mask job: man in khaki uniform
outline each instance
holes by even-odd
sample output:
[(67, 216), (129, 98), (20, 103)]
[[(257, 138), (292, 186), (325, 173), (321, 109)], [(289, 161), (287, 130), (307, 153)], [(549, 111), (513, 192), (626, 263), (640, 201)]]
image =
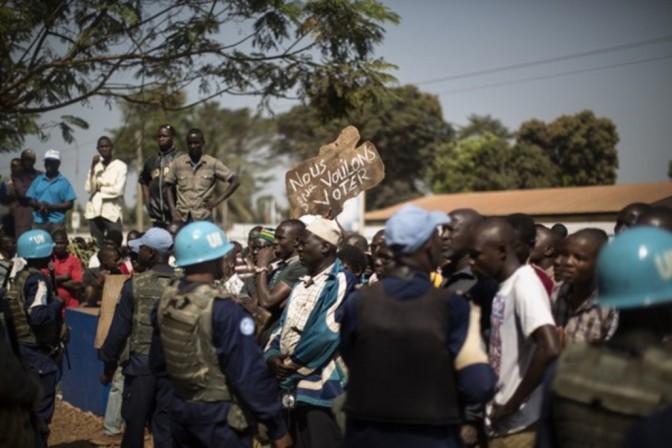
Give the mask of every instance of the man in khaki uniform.
[[(203, 152), (205, 141), (202, 130), (192, 129), (187, 132), (187, 140), (188, 154), (181, 155), (173, 161), (165, 178), (166, 185), (175, 185), (175, 192), (171, 187), (166, 190), (167, 198), (173, 220), (185, 223), (202, 220), (212, 221), (212, 210), (233, 194), (239, 186), (239, 178), (219, 160)], [(218, 180), (226, 181), (229, 185), (219, 197), (215, 197), (215, 189)]]

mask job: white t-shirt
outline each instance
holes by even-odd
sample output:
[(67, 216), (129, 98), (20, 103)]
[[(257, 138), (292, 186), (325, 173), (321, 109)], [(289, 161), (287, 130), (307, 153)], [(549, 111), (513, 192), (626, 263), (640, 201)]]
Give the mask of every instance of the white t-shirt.
[[(489, 362), (499, 377), (496, 394), (492, 402), (486, 406), (488, 416), (491, 411), (493, 402), (504, 404), (511, 398), (521, 382), (530, 362), (535, 349), (531, 336), (534, 331), (543, 325), (555, 325), (550, 308), (548, 294), (534, 270), (528, 264), (519, 268), (506, 280), (501, 284), (492, 304), (490, 343), (489, 350)], [(492, 426), (486, 417), (486, 424), (489, 435), (494, 436), (509, 434), (527, 428), (540, 418), (542, 397), (542, 387), (537, 387), (527, 400), (516, 413)]]

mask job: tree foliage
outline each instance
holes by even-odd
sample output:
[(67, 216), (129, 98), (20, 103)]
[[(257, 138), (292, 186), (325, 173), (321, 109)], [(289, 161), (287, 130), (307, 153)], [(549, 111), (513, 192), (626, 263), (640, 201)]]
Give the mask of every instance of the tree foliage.
[[(142, 155), (139, 159), (144, 160), (157, 151), (155, 136), (159, 126), (168, 123), (176, 129), (175, 146), (186, 152), (186, 132), (192, 128), (198, 128), (203, 131), (206, 142), (204, 152), (217, 158), (239, 175), (241, 183), (239, 189), (226, 201), (229, 215), (228, 222), (255, 222), (259, 219), (257, 207), (252, 198), (272, 178), (265, 174), (271, 167), (274, 162), (268, 158), (268, 147), (274, 136), (274, 122), (255, 115), (248, 109), (229, 110), (221, 107), (216, 102), (207, 102), (186, 110), (169, 111), (153, 105), (128, 103), (122, 107), (124, 127), (112, 130), (111, 137), (115, 145), (115, 155), (137, 170), (141, 168), (136, 165), (138, 143), (136, 136), (141, 136)], [(184, 100), (184, 95), (174, 95), (171, 99), (177, 107)], [(225, 185), (219, 182), (218, 187), (220, 194)]]
[(551, 187), (557, 179), (557, 169), (543, 152), (537, 147), (526, 145), (511, 146), (506, 140), (486, 131), (482, 136), (463, 139), (441, 145), (435, 153), (433, 162), (428, 172), (428, 178), (434, 193), (450, 193)]
[(366, 105), (361, 112), (352, 112), (345, 117), (322, 122), (314, 108), (307, 106), (296, 107), (277, 118), (278, 139), (273, 146), (274, 153), (290, 155), (294, 162), (299, 162), (316, 155), (321, 146), (335, 140), (341, 130), (351, 123), (358, 128), (363, 139), (374, 143), (385, 165), (386, 177), (377, 187), (366, 193), (366, 209), (375, 209), (419, 196), (428, 191), (425, 175), (435, 149), (439, 144), (452, 140), (454, 133), (452, 127), (443, 120), (441, 106), (436, 96), (420, 92), (414, 85), (391, 89), (392, 100), (381, 105)]
[(491, 134), (502, 139), (508, 139), (513, 136), (509, 129), (504, 126), (500, 120), (488, 115), (483, 116), (475, 114), (471, 114), (468, 118), (468, 124), (460, 129), (458, 131), (457, 135), (458, 139), (465, 139), (471, 137), (485, 137), (487, 134)]
[[(292, 95), (314, 102), (322, 113), (339, 114), (365, 103), (380, 100), (385, 94), (384, 83), (394, 79), (385, 72), (393, 66), (374, 56), (374, 47), (384, 39), (384, 24), (398, 23), (399, 17), (376, 0), (316, 0), (305, 2), (286, 0), (220, 1), (164, 0), (159, 2), (143, 0), (104, 0), (88, 1), (66, 0), (12, 0), (0, 3), (0, 57), (3, 63), (0, 76), (0, 148), (18, 147), (26, 134), (39, 134), (38, 114), (85, 102), (94, 96), (148, 103), (171, 109), (170, 97), (192, 86), (198, 89), (198, 102), (204, 102), (224, 93), (239, 95), (257, 94), (264, 105), (272, 98)], [(148, 89), (162, 93), (150, 100), (141, 94)], [(64, 119), (60, 122), (69, 127), (71, 120)]]
[(517, 134), (517, 143), (531, 145), (541, 148), (560, 171), (560, 176), (558, 186), (578, 186), (615, 184), (618, 165), (618, 156), (616, 146), (619, 140), (615, 125), (609, 118), (597, 118), (592, 111), (585, 110), (575, 115), (568, 115), (562, 116), (548, 124), (538, 120), (531, 120), (522, 124)]

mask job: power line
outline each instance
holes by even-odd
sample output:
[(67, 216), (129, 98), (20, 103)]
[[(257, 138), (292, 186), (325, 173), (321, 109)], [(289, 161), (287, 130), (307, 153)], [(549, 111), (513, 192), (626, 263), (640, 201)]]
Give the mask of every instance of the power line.
[(496, 87), (519, 84), (533, 81), (556, 78), (572, 75), (598, 71), (643, 63), (668, 59), (672, 58), (672, 55), (668, 55), (664, 56), (656, 57), (627, 62), (614, 64), (587, 69), (577, 70), (549, 75), (539, 76), (517, 80), (497, 83), (459, 89), (458, 89), (436, 93), (435, 95), (441, 96), (487, 89)]
[(425, 85), (461, 79), (511, 70), (541, 65), (553, 62), (563, 61), (583, 57), (612, 52), (645, 46), (668, 41), (672, 41), (672, 35), (656, 38), (627, 44), (582, 52), (535, 61), (533, 61), (505, 66), (443, 77), (430, 80), (422, 81), (410, 84), (419, 85)]

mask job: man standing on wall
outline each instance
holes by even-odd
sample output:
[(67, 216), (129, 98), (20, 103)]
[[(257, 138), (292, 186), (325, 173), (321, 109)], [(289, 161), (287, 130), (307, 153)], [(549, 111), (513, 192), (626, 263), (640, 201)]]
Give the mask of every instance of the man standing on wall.
[(122, 161), (113, 157), (113, 144), (109, 137), (103, 136), (98, 139), (97, 146), (98, 155), (94, 156), (85, 184), (85, 190), (90, 196), (86, 206), (85, 217), (89, 222), (91, 234), (99, 248), (104, 247), (104, 238), (107, 233), (112, 230), (122, 231), (122, 212), (123, 198), (127, 176), (127, 165)]
[(37, 176), (26, 193), (29, 203), (33, 208), (33, 228), (44, 230), (50, 233), (57, 229), (65, 229), (65, 222), (66, 212), (72, 208), (76, 195), (69, 181), (59, 171), (61, 160), (59, 151), (51, 149), (46, 152), (44, 157), (45, 173)]
[(42, 172), (34, 168), (36, 160), (35, 152), (31, 149), (25, 149), (21, 154), (20, 159), (21, 169), (16, 173), (12, 172), (12, 179), (14, 190), (17, 200), (17, 204), (14, 210), (14, 237), (17, 239), (25, 232), (31, 229), (33, 221), (33, 210), (29, 203), (29, 199), (26, 194), (34, 179)]
[[(226, 166), (219, 160), (203, 152), (205, 141), (202, 130), (193, 128), (188, 131), (186, 141), (189, 152), (176, 158), (164, 180), (170, 188), (166, 188), (166, 195), (173, 220), (185, 223), (200, 220), (212, 221), (213, 210), (234, 193), (239, 186), (238, 177)], [(228, 182), (228, 186), (221, 195), (215, 197), (216, 184), (218, 180)]]
[(139, 182), (142, 188), (143, 201), (146, 207), (154, 227), (165, 228), (172, 220), (170, 209), (166, 199), (164, 190), (166, 186), (165, 177), (168, 172), (171, 162), (184, 153), (177, 150), (174, 145), (175, 130), (170, 124), (164, 124), (159, 127), (157, 134), (157, 139), (159, 147), (158, 153), (152, 156), (147, 160), (139, 177)]

